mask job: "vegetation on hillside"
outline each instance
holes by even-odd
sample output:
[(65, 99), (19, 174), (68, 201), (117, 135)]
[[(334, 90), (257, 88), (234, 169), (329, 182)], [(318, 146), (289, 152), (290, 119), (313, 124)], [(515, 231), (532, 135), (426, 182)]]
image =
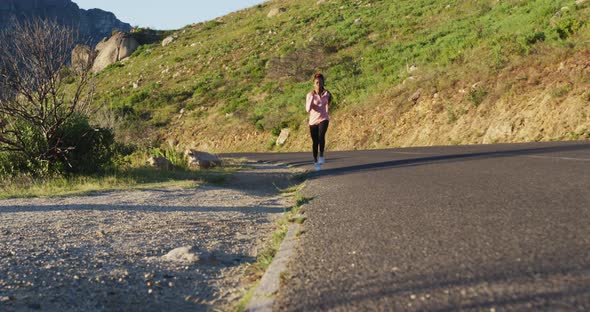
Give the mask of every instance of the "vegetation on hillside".
[[(274, 148), (265, 138), (277, 135), (281, 128), (289, 127), (296, 130), (305, 125), (305, 113), (302, 107), (302, 99), (311, 86), (309, 79), (314, 71), (324, 72), (327, 78), (327, 87), (335, 96), (332, 112), (337, 115), (356, 110), (369, 110), (379, 103), (389, 103), (392, 114), (399, 115), (410, 109), (419, 96), (450, 93), (448, 103), (440, 109), (452, 124), (465, 109), (477, 108), (502, 98), (511, 86), (497, 87), (490, 83), (510, 68), (524, 64), (540, 67), (549, 66), (556, 58), (588, 50), (590, 34), (587, 18), (590, 14), (590, 1), (562, 0), (452, 1), (399, 1), (357, 0), (328, 1), (306, 0), (275, 0), (214, 20), (188, 26), (173, 33), (176, 40), (165, 48), (156, 43), (141, 46), (128, 61), (109, 68), (98, 76), (98, 97), (95, 104), (104, 108), (101, 122), (109, 121), (116, 127), (120, 140), (146, 146), (156, 146), (169, 139), (208, 141), (214, 138), (234, 142), (245, 141), (241, 146), (210, 146), (215, 151), (247, 148), (257, 150)], [(554, 91), (556, 97), (567, 96), (576, 84), (588, 84), (588, 77), (581, 76), (564, 83), (563, 89)], [(450, 94), (459, 85), (468, 87), (466, 96), (459, 99)], [(280, 7), (288, 9), (275, 17), (267, 17), (269, 10)], [(465, 101), (470, 107), (460, 108), (452, 102)], [(249, 136), (264, 138), (255, 140)]]
[[(89, 122), (88, 109), (93, 93), (89, 71), (89, 64), (81, 64), (77, 68), (64, 66), (75, 43), (73, 29), (58, 24), (54, 21), (34, 19), (28, 22), (16, 23), (12, 31), (3, 31), (0, 37), (5, 44), (0, 48), (0, 176), (24, 172), (40, 175), (71, 173), (92, 173), (104, 170), (112, 164), (114, 139), (110, 129), (92, 127)], [(71, 93), (64, 92), (66, 85), (70, 85)]]
[[(0, 49), (0, 198), (30, 196), (50, 196), (119, 188), (128, 188), (160, 185), (173, 186), (192, 186), (201, 181), (216, 182), (223, 180), (227, 172), (235, 170), (239, 165), (202, 172), (189, 168), (187, 156), (179, 150), (154, 148), (140, 150), (135, 145), (115, 143), (112, 125), (99, 126), (89, 120), (95, 111), (90, 106), (94, 93), (93, 77), (90, 71), (92, 63), (79, 60), (71, 65), (67, 63), (75, 41), (73, 29), (49, 20), (34, 19), (30, 21), (16, 24), (14, 30), (1, 32), (0, 37), (5, 43)], [(171, 170), (160, 171), (146, 166), (146, 160), (151, 156), (164, 156), (171, 162)], [(145, 41), (153, 40), (157, 33), (143, 31)]]

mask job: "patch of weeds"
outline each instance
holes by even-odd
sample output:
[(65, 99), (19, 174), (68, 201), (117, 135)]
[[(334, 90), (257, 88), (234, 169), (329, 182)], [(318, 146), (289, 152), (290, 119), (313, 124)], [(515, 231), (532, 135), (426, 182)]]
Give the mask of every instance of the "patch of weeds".
[(278, 138), (278, 134), (277, 136), (272, 135), (274, 136), (269, 140), (267, 144), (267, 148), (268, 150), (272, 150), (275, 147), (277, 138)]
[(291, 277), (291, 276), (290, 272), (286, 271), (284, 271), (280, 273), (279, 278), (279, 285), (285, 285), (287, 282)]
[(120, 62), (116, 62), (116, 63), (111, 64), (106, 67), (103, 71), (104, 72), (106, 72), (111, 71), (115, 69), (124, 67), (125, 66), (124, 64)]
[(295, 197), (295, 202), (296, 200), (295, 207), (299, 208), (304, 205), (309, 203), (312, 199), (313, 198), (308, 198), (298, 193)]
[(573, 88), (572, 84), (568, 83), (566, 83), (554, 89), (551, 93), (552, 96), (556, 98), (559, 98), (564, 96), (568, 94)]
[(584, 24), (580, 21), (571, 17), (567, 17), (565, 18), (560, 18), (556, 25), (554, 29), (558, 36), (562, 40), (566, 39), (578, 31)]
[(306, 171), (302, 171), (302, 172), (297, 173), (293, 175), (291, 179), (295, 181), (302, 182), (306, 180), (309, 174), (310, 173)]
[[(297, 193), (304, 187), (303, 183), (282, 190), (283, 196), (293, 196), (295, 200), (295, 203), (289, 212), (285, 213), (283, 218), (278, 223), (278, 228), (272, 235), (270, 240), (267, 245), (257, 256), (256, 262), (248, 267), (245, 275), (253, 282), (259, 280), (272, 262), (282, 243), (287, 234), (289, 227), (289, 221), (299, 215), (302, 205), (309, 203), (313, 199), (304, 197), (301, 193)], [(251, 299), (254, 291), (257, 285), (253, 284), (242, 300), (238, 304), (234, 310), (240, 311), (245, 308)], [(285, 284), (291, 276), (288, 272), (282, 272), (280, 276), (280, 283)]]
[(479, 86), (478, 87), (472, 88), (469, 92), (467, 97), (474, 107), (478, 107), (483, 101), (487, 95), (489, 93), (483, 87)]
[(246, 311), (247, 306), (252, 299), (256, 289), (256, 287), (253, 287), (248, 290), (247, 290), (243, 296), (239, 301), (233, 310), (239, 312)]
[(12, 183), (4, 185), (0, 185), (0, 198), (17, 198), (47, 196), (62, 196), (86, 194), (97, 192), (119, 190), (142, 189), (158, 187), (170, 187), (193, 188), (197, 187), (203, 183), (212, 183), (217, 179), (224, 178), (227, 174), (222, 171), (210, 172), (205, 172), (197, 170), (183, 170), (179, 169), (169, 170), (161, 170), (144, 167), (132, 167), (134, 168), (121, 169), (113, 173), (104, 175), (84, 176), (58, 177), (52, 177), (44, 179), (31, 179), (18, 183)]
[(590, 129), (586, 130), (585, 130), (577, 132), (568, 132), (564, 138), (566, 139), (573, 140), (580, 140), (589, 139), (590, 137)]
[(456, 122), (457, 121), (457, 117), (453, 109), (449, 106), (446, 107), (447, 117), (447, 124), (451, 124)]

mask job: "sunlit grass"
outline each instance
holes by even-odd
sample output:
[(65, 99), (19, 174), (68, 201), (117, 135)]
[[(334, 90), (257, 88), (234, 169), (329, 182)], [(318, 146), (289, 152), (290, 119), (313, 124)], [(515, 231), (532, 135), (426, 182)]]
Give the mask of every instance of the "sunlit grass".
[(0, 184), (0, 199), (15, 198), (61, 196), (72, 195), (81, 195), (96, 192), (158, 188), (194, 188), (204, 184), (221, 184), (234, 172), (240, 168), (242, 162), (234, 160), (225, 160), (223, 167), (208, 170), (186, 169), (178, 169), (167, 171), (144, 167), (126, 169), (116, 173), (98, 176), (53, 177), (49, 178), (34, 178), (24, 175), (5, 179)]

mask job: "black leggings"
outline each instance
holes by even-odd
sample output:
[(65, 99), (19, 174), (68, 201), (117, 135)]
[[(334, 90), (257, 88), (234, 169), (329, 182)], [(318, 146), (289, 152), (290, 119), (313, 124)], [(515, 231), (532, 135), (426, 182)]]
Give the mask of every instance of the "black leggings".
[(318, 160), (318, 146), (319, 148), (320, 157), (324, 157), (325, 143), (325, 136), (329, 125), (329, 121), (325, 120), (317, 125), (310, 125), (310, 132), (313, 143), (312, 147), (313, 151), (314, 161), (317, 162)]

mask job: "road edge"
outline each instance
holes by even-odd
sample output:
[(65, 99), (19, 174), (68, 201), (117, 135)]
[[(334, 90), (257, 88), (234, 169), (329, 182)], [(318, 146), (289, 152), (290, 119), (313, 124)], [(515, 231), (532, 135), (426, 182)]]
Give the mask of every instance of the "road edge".
[(272, 310), (275, 300), (275, 296), (279, 290), (281, 273), (285, 271), (288, 263), (294, 253), (296, 247), (297, 237), (302, 225), (295, 223), (291, 223), (287, 233), (278, 251), (270, 265), (262, 277), (257, 287), (251, 300), (247, 306), (245, 311), (252, 312), (268, 312)]

